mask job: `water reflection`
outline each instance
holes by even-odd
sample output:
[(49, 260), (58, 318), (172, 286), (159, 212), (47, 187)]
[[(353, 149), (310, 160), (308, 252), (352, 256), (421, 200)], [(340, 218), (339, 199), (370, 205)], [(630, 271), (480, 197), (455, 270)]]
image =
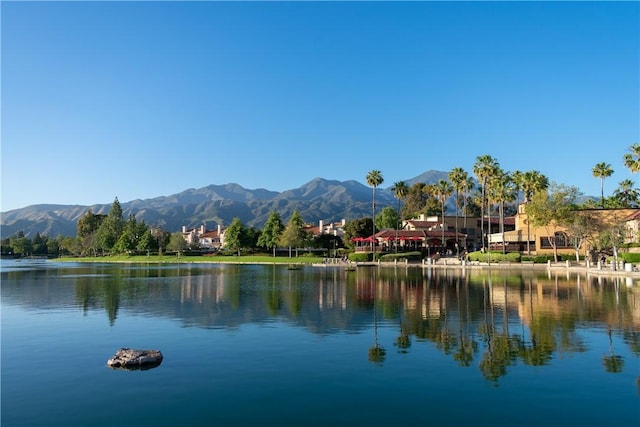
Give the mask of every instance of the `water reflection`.
[[(640, 286), (618, 277), (589, 277), (564, 273), (491, 271), (435, 270), (416, 268), (360, 268), (350, 271), (332, 267), (290, 270), (278, 265), (251, 266), (210, 264), (161, 266), (67, 265), (2, 270), (2, 304), (37, 310), (55, 309), (80, 310), (84, 313), (103, 309), (110, 325), (116, 325), (120, 313), (167, 317), (198, 328), (238, 328), (241, 324), (283, 322), (302, 327), (314, 334), (353, 333), (372, 333), (373, 343), (368, 350), (368, 360), (382, 366), (390, 346), (410, 358), (412, 346), (431, 345), (463, 367), (476, 366), (486, 380), (496, 383), (517, 363), (540, 367), (565, 354), (581, 353), (590, 350), (585, 334), (594, 332), (608, 335), (608, 352), (602, 355), (602, 369), (609, 373), (619, 373), (628, 368), (624, 354), (640, 355)], [(379, 327), (394, 329), (393, 338), (381, 341)]]

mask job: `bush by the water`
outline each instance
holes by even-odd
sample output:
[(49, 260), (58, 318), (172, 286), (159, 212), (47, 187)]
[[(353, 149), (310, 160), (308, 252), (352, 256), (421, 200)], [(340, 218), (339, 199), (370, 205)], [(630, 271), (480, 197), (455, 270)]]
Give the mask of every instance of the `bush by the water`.
[(392, 262), (397, 259), (397, 260), (401, 260), (418, 261), (422, 258), (422, 253), (418, 251), (408, 252), (395, 254), (395, 253), (386, 254), (381, 256), (380, 259), (384, 262)]
[(365, 253), (359, 252), (361, 253), (352, 253), (348, 255), (349, 262), (350, 261), (355, 262), (367, 262), (371, 261), (372, 258), (371, 253)]
[(630, 253), (624, 252), (626, 253), (621, 253), (620, 252), (619, 257), (627, 263), (640, 263), (640, 253)]
[(470, 252), (467, 256), (470, 261), (487, 262), (499, 262), (503, 261), (512, 262), (520, 262), (521, 255), (519, 253), (515, 252), (504, 254), (501, 252), (487, 252), (477, 251), (475, 252)]

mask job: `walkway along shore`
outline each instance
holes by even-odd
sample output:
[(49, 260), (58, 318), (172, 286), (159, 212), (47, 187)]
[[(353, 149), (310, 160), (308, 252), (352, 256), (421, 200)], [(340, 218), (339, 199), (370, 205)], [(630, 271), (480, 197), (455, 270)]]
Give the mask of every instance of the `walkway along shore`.
[(585, 262), (565, 261), (556, 263), (510, 262), (498, 262), (494, 263), (462, 261), (455, 258), (442, 258), (433, 263), (429, 260), (423, 260), (419, 262), (396, 261), (392, 262), (330, 262), (312, 265), (320, 267), (372, 267), (376, 266), (386, 268), (393, 267), (451, 269), (480, 270), (495, 269), (526, 271), (530, 270), (569, 273), (580, 273), (590, 276), (603, 276), (624, 277), (636, 279), (640, 279), (640, 271), (636, 265), (619, 263), (614, 270), (612, 262), (606, 265), (596, 264), (587, 266)]

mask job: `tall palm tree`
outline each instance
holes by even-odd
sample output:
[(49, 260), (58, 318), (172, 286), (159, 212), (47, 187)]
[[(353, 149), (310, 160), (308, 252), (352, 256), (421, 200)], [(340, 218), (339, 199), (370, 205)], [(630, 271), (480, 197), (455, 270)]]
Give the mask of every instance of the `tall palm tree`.
[(623, 158), (625, 166), (630, 169), (631, 172), (635, 173), (640, 172), (640, 144), (636, 143), (629, 147), (630, 153), (625, 154)]
[(434, 189), (436, 196), (440, 202), (441, 206), (442, 220), (442, 254), (444, 257), (446, 248), (445, 235), (445, 205), (447, 200), (452, 194), (454, 189), (451, 183), (446, 180), (440, 179), (436, 185)]
[(465, 231), (465, 241), (464, 245), (466, 251), (467, 248), (467, 243), (466, 236), (468, 231), (467, 228), (467, 214), (468, 216), (467, 207), (467, 203), (470, 195), (475, 186), (475, 180), (469, 176), (466, 180), (462, 181), (461, 190), (463, 194), (463, 228)]
[(513, 182), (514, 186), (516, 190), (516, 207), (517, 209), (520, 203), (519, 202), (520, 191), (522, 191), (523, 182), (524, 178), (524, 173), (518, 170), (511, 172), (510, 176)]
[(458, 235), (459, 228), (458, 227), (459, 208), (460, 202), (460, 194), (468, 178), (468, 175), (466, 171), (460, 167), (456, 167), (450, 171), (448, 175), (449, 179), (451, 182), (456, 193), (455, 204), (455, 221), (456, 243), (456, 247), (459, 248)]
[(486, 206), (488, 211), (487, 196), (487, 187), (489, 178), (495, 173), (495, 169), (499, 166), (497, 160), (489, 155), (482, 155), (477, 157), (476, 162), (473, 166), (473, 171), (481, 185), (481, 239), (482, 243), (481, 246), (484, 251), (485, 246), (484, 225), (485, 208)]
[[(549, 186), (549, 181), (546, 176), (535, 170), (524, 172), (522, 179), (521, 186), (524, 198), (524, 204), (528, 203), (533, 195), (539, 191), (545, 191)], [(527, 255), (530, 255), (530, 221), (527, 215)]]
[(396, 228), (395, 243), (395, 251), (397, 254), (398, 246), (398, 230), (402, 221), (402, 217), (400, 211), (400, 202), (406, 198), (408, 194), (409, 190), (409, 186), (403, 181), (399, 181), (394, 183), (391, 189), (398, 201), (398, 225)]
[(601, 179), (601, 200), (602, 208), (605, 209), (604, 194), (604, 179), (611, 176), (615, 172), (611, 167), (611, 165), (604, 162), (599, 162), (601, 163), (596, 164), (592, 170), (593, 176)]
[(372, 249), (373, 261), (375, 261), (375, 210), (376, 206), (375, 201), (375, 192), (376, 188), (384, 182), (382, 174), (379, 170), (371, 170), (366, 176), (366, 180), (368, 185), (372, 186), (373, 191), (372, 200), (372, 226), (373, 230), (372, 235)]
[(506, 246), (504, 240), (505, 233), (504, 230), (504, 211), (505, 203), (515, 201), (516, 197), (516, 187), (512, 177), (509, 173), (505, 173), (502, 169), (498, 168), (492, 180), (492, 185), (490, 189), (491, 197), (498, 205), (499, 213), (500, 231), (502, 236), (503, 250), (503, 254), (506, 253)]

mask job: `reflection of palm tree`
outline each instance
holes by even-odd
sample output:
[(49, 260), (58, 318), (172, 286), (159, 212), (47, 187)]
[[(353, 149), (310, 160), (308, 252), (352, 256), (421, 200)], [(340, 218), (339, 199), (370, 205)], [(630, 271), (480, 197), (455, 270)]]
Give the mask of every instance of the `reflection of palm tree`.
[(374, 269), (372, 282), (373, 284), (373, 298), (374, 338), (374, 342), (373, 346), (369, 348), (368, 353), (368, 358), (370, 362), (378, 364), (382, 364), (386, 356), (386, 351), (383, 347), (379, 345), (378, 340), (377, 329), (376, 292), (377, 284), (376, 277), (376, 273)]
[(407, 353), (407, 349), (411, 346), (411, 341), (410, 337), (404, 330), (402, 318), (403, 305), (403, 301), (402, 294), (399, 283), (396, 280), (396, 284), (398, 291), (398, 314), (400, 330), (399, 335), (396, 339), (396, 344), (402, 353)]
[[(477, 343), (470, 338), (470, 334), (468, 332), (465, 334), (463, 330), (463, 317), (461, 307), (461, 296), (459, 291), (460, 285), (460, 281), (458, 281), (456, 287), (458, 309), (459, 329), (459, 339), (460, 345), (453, 357), (461, 367), (469, 367), (473, 359), (473, 355), (477, 348)], [(465, 320), (468, 328), (470, 323), (469, 308), (468, 282), (465, 279), (465, 305), (466, 309), (464, 319)]]
[(613, 352), (612, 331), (610, 327), (608, 328), (609, 344), (609, 355), (603, 356), (603, 363), (605, 371), (611, 373), (621, 373), (624, 368), (624, 361), (623, 357), (619, 355), (615, 355)]

